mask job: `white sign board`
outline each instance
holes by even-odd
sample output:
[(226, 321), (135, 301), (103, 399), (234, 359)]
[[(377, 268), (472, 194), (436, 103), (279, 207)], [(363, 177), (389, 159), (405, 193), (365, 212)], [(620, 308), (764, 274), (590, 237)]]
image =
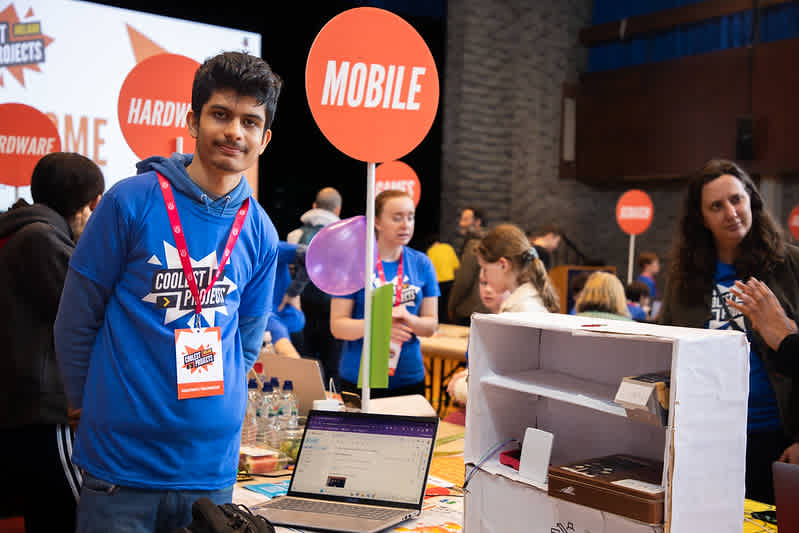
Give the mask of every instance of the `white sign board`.
[[(107, 188), (122, 178), (135, 174), (137, 158), (124, 139), (118, 120), (118, 96), (126, 75), (143, 59), (158, 53), (180, 54), (200, 62), (222, 51), (244, 51), (260, 56), (262, 39), (259, 34), (83, 2), (59, 0), (31, 0), (7, 2), (0, 0), (0, 103), (16, 102), (35, 107), (55, 120), (62, 142), (62, 150), (81, 153), (94, 160), (103, 171)], [(6, 210), (14, 201), (14, 187), (0, 185), (0, 211)], [(30, 201), (29, 187), (24, 187), (18, 192)]]

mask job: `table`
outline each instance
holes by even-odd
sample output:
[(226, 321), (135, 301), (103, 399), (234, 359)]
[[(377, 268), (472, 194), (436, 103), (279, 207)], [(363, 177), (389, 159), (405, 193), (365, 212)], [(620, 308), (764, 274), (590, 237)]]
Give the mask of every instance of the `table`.
[[(423, 506), (423, 514), (419, 518), (401, 523), (389, 531), (409, 533), (413, 532), (428, 533), (433, 531), (443, 533), (461, 533), (463, 528), (463, 502), (462, 491), (452, 488), (453, 495), (431, 496), (427, 497)], [(462, 485), (464, 476), (463, 451), (464, 426), (442, 422), (439, 425), (430, 475), (455, 484), (458, 488)], [(249, 481), (237, 483), (234, 489), (233, 499), (234, 503), (240, 503), (251, 507), (266, 500), (266, 498), (243, 487), (247, 485), (290, 480), (290, 471), (284, 471), (284, 476), (271, 478), (259, 477)], [(275, 530), (279, 533), (301, 531), (297, 529), (277, 526)]]
[(469, 327), (447, 324), (441, 324), (435, 334), (430, 337), (419, 337), (423, 357), (425, 361), (426, 373), (429, 385), (428, 399), (440, 415), (446, 403), (445, 399), (446, 384), (450, 377), (459, 366), (466, 361), (466, 352), (468, 347)]

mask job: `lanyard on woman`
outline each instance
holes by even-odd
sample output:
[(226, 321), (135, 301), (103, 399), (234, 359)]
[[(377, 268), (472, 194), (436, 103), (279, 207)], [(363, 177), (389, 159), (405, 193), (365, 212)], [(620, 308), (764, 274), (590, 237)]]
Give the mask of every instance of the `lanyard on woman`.
[[(397, 273), (397, 278), (398, 282), (396, 286), (395, 295), (395, 300), (393, 306), (395, 307), (401, 304), (401, 300), (403, 281), (403, 251), (401, 248)], [(380, 255), (378, 250), (377, 255), (376, 268), (379, 279), (384, 286), (387, 283)]]
[(193, 271), (183, 229), (180, 221), (170, 184), (162, 174), (157, 173), (172, 230), (185, 278), (195, 302), (195, 328), (200, 326), (199, 319), (202, 309), (202, 301), (222, 273), (240, 233), (248, 211), (249, 203), (249, 197), (244, 201), (237, 213), (228, 237), (223, 254), (218, 267), (207, 287), (200, 292)]

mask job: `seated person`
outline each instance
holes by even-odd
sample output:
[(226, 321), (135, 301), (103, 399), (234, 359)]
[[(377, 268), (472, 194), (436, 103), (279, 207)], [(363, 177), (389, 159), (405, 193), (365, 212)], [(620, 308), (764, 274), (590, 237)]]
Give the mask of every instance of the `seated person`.
[[(455, 405), (465, 405), (466, 401), (466, 384), (468, 376), (468, 368), (464, 368), (455, 372), (450, 379), (447, 386), (447, 393), (453, 400)], [(508, 290), (499, 295), (485, 280), (481, 280), (479, 285), (480, 297), (482, 302), (490, 312), (494, 314), (499, 313), (499, 309), (506, 298), (511, 294)], [(467, 352), (467, 362), (468, 360), (468, 350)]]
[(576, 303), (583, 288), (590, 274), (590, 272), (583, 271), (578, 273), (571, 277), (569, 281), (567, 302), (570, 302), (571, 304), (568, 314), (572, 315), (576, 315)]
[(649, 287), (645, 283), (638, 281), (634, 281), (625, 288), (628, 309), (633, 320), (640, 321), (647, 321), (649, 318), (650, 302), (650, 296)]
[(614, 274), (602, 271), (596, 271), (590, 275), (578, 299), (576, 306), (577, 315), (616, 320), (632, 320), (628, 309), (624, 289), (622, 283)]

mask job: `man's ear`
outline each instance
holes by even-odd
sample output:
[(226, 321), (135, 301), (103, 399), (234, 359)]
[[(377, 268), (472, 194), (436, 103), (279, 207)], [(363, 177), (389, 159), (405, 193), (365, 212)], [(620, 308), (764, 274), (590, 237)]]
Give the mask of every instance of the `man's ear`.
[(89, 207), (92, 212), (97, 206), (98, 205), (102, 195), (98, 194), (96, 198), (89, 203)]
[(271, 139), (272, 134), (271, 129), (266, 129), (263, 136), (259, 149), (259, 155), (261, 155), (265, 149)]
[(197, 138), (198, 134), (198, 129), (199, 125), (198, 123), (198, 119), (190, 108), (186, 116), (186, 121), (189, 133), (192, 138)]

